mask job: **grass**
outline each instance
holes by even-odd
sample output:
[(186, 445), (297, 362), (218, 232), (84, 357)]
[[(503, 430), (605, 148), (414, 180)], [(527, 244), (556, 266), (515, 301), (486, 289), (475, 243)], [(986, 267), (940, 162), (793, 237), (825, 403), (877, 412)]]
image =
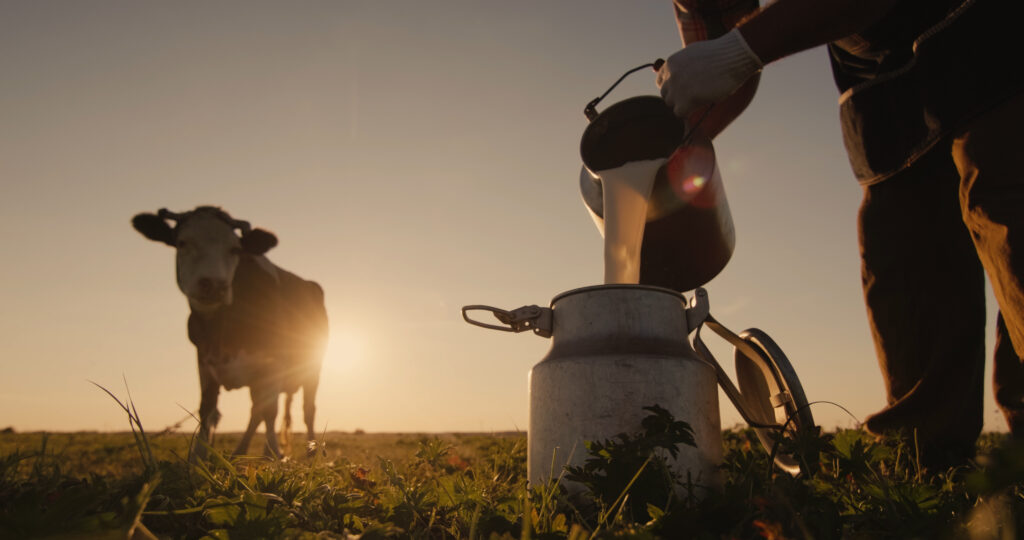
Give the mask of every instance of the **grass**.
[[(314, 457), (272, 462), (261, 458), (230, 458), (237, 435), (219, 435), (209, 461), (191, 465), (187, 459), (190, 435), (174, 432), (146, 434), (134, 422), (129, 433), (0, 433), (0, 538), (450, 538), (639, 538), (1016, 538), (1024, 528), (1024, 450), (996, 433), (982, 436), (978, 461), (967, 467), (927, 473), (921, 470), (908, 443), (893, 440), (877, 441), (862, 431), (846, 430), (805, 438), (792, 450), (817, 456), (815, 472), (795, 477), (775, 471), (751, 430), (725, 430), (724, 486), (712, 496), (696, 497), (684, 478), (675, 477), (665, 465), (678, 445), (692, 444), (687, 425), (654, 407), (641, 432), (589, 443), (590, 461), (566, 474), (590, 489), (574, 497), (557, 485), (526, 486), (525, 434), (323, 434)], [(303, 449), (303, 441), (294, 438), (293, 449)]]

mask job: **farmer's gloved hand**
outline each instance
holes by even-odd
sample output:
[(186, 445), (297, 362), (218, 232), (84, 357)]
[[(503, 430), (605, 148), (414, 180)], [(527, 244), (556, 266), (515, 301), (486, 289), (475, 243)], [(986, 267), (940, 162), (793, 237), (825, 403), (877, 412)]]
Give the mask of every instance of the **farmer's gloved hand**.
[(763, 63), (747, 44), (738, 29), (734, 29), (719, 38), (693, 43), (670, 56), (657, 73), (656, 83), (660, 87), (662, 97), (678, 117), (684, 118), (696, 108), (722, 100), (734, 92), (749, 78), (763, 68)]

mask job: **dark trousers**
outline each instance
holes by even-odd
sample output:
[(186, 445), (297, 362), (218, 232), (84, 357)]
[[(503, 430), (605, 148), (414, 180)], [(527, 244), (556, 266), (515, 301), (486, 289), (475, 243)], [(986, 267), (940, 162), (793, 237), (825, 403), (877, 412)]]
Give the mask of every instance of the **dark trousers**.
[(985, 361), (985, 273), (990, 279), (999, 308), (994, 372), (995, 398), (1015, 436), (1024, 436), (1024, 251), (1024, 94), (977, 118), (953, 138), (940, 142), (926, 155), (894, 177), (866, 187), (858, 221), (863, 285), (869, 321), (886, 387), (889, 406), (867, 419), (868, 430), (877, 433), (898, 431), (914, 435), (924, 454), (951, 457), (971, 455), (983, 423), (983, 377)]

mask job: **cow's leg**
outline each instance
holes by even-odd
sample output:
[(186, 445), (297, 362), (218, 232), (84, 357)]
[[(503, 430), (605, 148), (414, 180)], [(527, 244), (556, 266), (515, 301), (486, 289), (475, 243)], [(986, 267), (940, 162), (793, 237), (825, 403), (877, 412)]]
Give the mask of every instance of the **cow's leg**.
[(314, 424), (316, 408), (315, 403), (318, 385), (319, 374), (313, 374), (306, 382), (303, 386), (303, 402), (304, 420), (307, 432), (307, 455), (312, 455), (315, 451), (315, 441)]
[(234, 455), (243, 455), (247, 453), (253, 436), (261, 421), (260, 406), (260, 402), (255, 391), (250, 389), (252, 401), (250, 419), (246, 429), (234, 451)]
[(277, 458), (281, 457), (282, 453), (276, 437), (276, 432), (274, 428), (278, 406), (277, 401), (279, 393), (274, 390), (250, 385), (250, 392), (252, 403), (250, 420), (247, 428), (235, 451), (236, 456), (247, 452), (252, 438), (261, 422), (265, 423), (267, 444), (265, 448), (265, 456)]
[(293, 392), (285, 392), (285, 397), (283, 421), (282, 429), (279, 434), (279, 440), (281, 448), (286, 452), (290, 453), (290, 437), (292, 424), (291, 421), (291, 413)]
[(261, 412), (265, 426), (266, 442), (265, 455), (274, 458), (281, 458), (283, 454), (279, 445), (275, 429), (276, 418), (278, 413), (278, 406), (279, 392), (275, 389), (268, 389), (263, 392)]
[(219, 391), (219, 384), (203, 367), (201, 362), (199, 372), (200, 377), (201, 399), (199, 410), (199, 428), (198, 439), (194, 442), (192, 456), (193, 460), (205, 459), (208, 445), (212, 444), (213, 432), (220, 418), (217, 406)]

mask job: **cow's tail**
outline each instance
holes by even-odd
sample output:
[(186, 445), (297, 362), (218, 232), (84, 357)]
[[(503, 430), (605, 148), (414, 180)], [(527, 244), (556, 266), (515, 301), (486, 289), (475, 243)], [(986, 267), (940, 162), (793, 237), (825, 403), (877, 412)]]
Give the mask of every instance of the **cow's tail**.
[(278, 434), (279, 442), (282, 449), (285, 454), (290, 454), (291, 426), (292, 426), (291, 417), (292, 400), (293, 394), (292, 392), (286, 392), (285, 396), (283, 425)]

